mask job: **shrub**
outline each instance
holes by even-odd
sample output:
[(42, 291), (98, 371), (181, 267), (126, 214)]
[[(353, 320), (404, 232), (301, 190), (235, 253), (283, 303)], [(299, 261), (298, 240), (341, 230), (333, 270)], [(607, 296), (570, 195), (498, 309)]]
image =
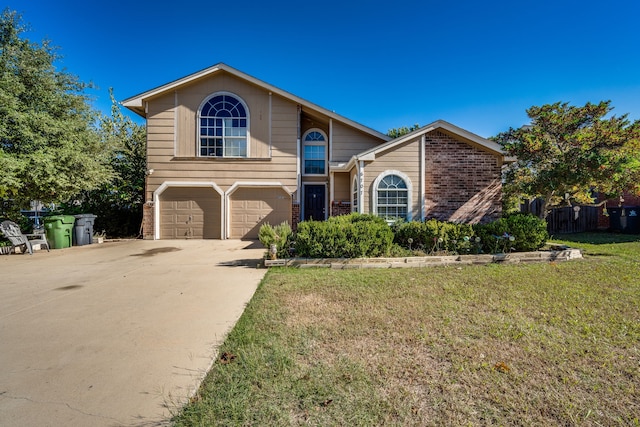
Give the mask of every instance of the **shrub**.
[(431, 253), (444, 251), (458, 253), (469, 253), (475, 251), (474, 240), (474, 231), (471, 225), (444, 222), (432, 219), (424, 222), (415, 221), (407, 222), (399, 222), (393, 225), (394, 237), (394, 242), (406, 248), (425, 251), (424, 252)]
[(534, 251), (540, 249), (546, 242), (549, 237), (546, 221), (531, 214), (516, 213), (503, 217), (507, 224), (508, 233), (515, 238), (515, 247), (517, 251)]
[(534, 251), (540, 249), (545, 243), (549, 236), (547, 230), (547, 222), (530, 214), (525, 214), (517, 213), (508, 215), (494, 222), (487, 224), (478, 224), (473, 226), (476, 235), (480, 237), (483, 245), (483, 251), (489, 253), (504, 252), (508, 252), (512, 249), (516, 251)]
[(414, 250), (421, 250), (427, 253), (447, 252), (459, 254), (476, 253), (482, 252), (493, 253), (516, 251), (532, 251), (540, 249), (545, 243), (548, 238), (546, 222), (532, 215), (516, 213), (506, 216), (492, 223), (473, 225), (444, 222), (433, 219), (423, 222), (416, 221), (406, 222), (398, 222), (393, 225), (394, 242), (404, 248)]
[(288, 258), (290, 255), (289, 251), (291, 246), (293, 243), (293, 233), (289, 224), (286, 221), (278, 225), (272, 226), (268, 223), (263, 224), (260, 228), (259, 233), (259, 240), (267, 249), (265, 256), (267, 259), (271, 255), (269, 251), (272, 244), (276, 244), (276, 258)]
[(305, 221), (298, 224), (295, 247), (297, 256), (315, 258), (350, 258), (383, 256), (389, 253), (393, 240), (393, 234), (391, 229), (383, 219), (374, 215), (366, 215), (354, 213), (348, 215), (332, 217), (325, 221)]

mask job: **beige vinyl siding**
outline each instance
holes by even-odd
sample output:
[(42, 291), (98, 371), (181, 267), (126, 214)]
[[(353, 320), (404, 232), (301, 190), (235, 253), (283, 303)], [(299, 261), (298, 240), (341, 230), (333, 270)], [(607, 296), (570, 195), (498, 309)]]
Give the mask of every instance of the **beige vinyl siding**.
[[(154, 192), (164, 181), (175, 181), (214, 182), (224, 191), (237, 182), (279, 182), (294, 192), (297, 186), (296, 167), (297, 145), (297, 104), (273, 94), (271, 102), (272, 131), (271, 135), (272, 149), (270, 158), (268, 144), (259, 143), (256, 147), (261, 145), (260, 158), (254, 158), (255, 150), (251, 154), (252, 158), (242, 159), (207, 158), (174, 156), (174, 142), (173, 127), (167, 125), (174, 120), (174, 98), (172, 94), (152, 99), (149, 104), (148, 127), (148, 169), (155, 170), (147, 179), (147, 200), (151, 200)], [(252, 140), (269, 141), (268, 129), (261, 139), (254, 136), (264, 134), (259, 113), (268, 126), (268, 113), (255, 104), (250, 121)], [(188, 144), (183, 143), (186, 137), (181, 132), (178, 141), (184, 151), (188, 145), (196, 147), (195, 128)], [(184, 100), (188, 98), (196, 99), (201, 96), (191, 95), (185, 87), (178, 98)], [(202, 92), (201, 83), (187, 87)], [(196, 126), (196, 114), (192, 115), (193, 126)], [(248, 95), (239, 93), (244, 99), (248, 102)], [(269, 96), (266, 92), (265, 100), (268, 106)], [(218, 88), (230, 91), (228, 86)], [(217, 88), (208, 87), (212, 90)]]
[(420, 219), (420, 149), (420, 137), (402, 144), (386, 151), (377, 154), (375, 161), (365, 163), (364, 208), (366, 212), (373, 213), (373, 205), (371, 197), (375, 195), (374, 182), (379, 175), (387, 171), (394, 170), (399, 171), (408, 176), (411, 181), (412, 190), (411, 199), (411, 205), (412, 219)]
[(324, 132), (328, 138), (329, 132), (328, 124), (320, 122), (316, 120), (311, 120), (308, 118), (303, 117), (301, 124), (301, 137), (308, 131), (312, 129), (318, 129)]
[(334, 202), (351, 202), (351, 189), (350, 173), (334, 173)]
[[(170, 95), (164, 95), (153, 99), (148, 105), (147, 122), (147, 168), (155, 170), (158, 166), (169, 161), (174, 155), (175, 150), (174, 147), (174, 98)], [(146, 199), (152, 201), (154, 188), (147, 187)], [(151, 182), (156, 181), (151, 174), (147, 180)]]
[(352, 156), (375, 147), (385, 142), (384, 140), (375, 137), (364, 133), (333, 120), (332, 133), (332, 156), (331, 161), (348, 161)]
[(289, 169), (285, 172), (291, 173), (294, 180), (296, 176), (297, 140), (298, 113), (296, 104), (276, 95), (272, 95), (272, 102), (271, 114), (272, 122), (271, 130), (272, 150), (272, 157), (281, 161), (285, 161)]
[(237, 95), (247, 104), (248, 109), (250, 126), (249, 157), (260, 158), (266, 158), (269, 154), (269, 92), (263, 89), (245, 82), (226, 73), (220, 73), (212, 78), (200, 80), (181, 88), (175, 92), (177, 106), (177, 138), (178, 144), (176, 153), (178, 157), (193, 157), (198, 156), (197, 150), (198, 144), (198, 128), (197, 115), (200, 105), (211, 95), (218, 92), (227, 92)]

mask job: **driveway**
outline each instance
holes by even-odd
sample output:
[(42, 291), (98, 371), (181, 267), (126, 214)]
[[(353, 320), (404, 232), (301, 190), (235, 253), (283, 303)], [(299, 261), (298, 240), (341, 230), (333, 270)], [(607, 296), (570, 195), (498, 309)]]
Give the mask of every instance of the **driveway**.
[(259, 243), (232, 240), (176, 241), (150, 241), (135, 240), (90, 245), (50, 251), (38, 251), (33, 255), (1, 255), (0, 263), (0, 426), (140, 426), (163, 425), (196, 389), (216, 356), (216, 348), (240, 316), (266, 271), (254, 267), (264, 252)]

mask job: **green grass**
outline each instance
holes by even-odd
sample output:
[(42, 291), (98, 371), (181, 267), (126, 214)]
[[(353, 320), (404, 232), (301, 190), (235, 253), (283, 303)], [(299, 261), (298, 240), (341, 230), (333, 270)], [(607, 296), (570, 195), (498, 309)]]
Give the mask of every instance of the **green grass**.
[(636, 236), (588, 234), (567, 236), (560, 242), (585, 249), (585, 260), (560, 263), (383, 270), (271, 269), (244, 314), (221, 348), (221, 358), (214, 365), (196, 397), (174, 419), (176, 426), (245, 425), (314, 425), (318, 426), (425, 425), (640, 425), (640, 239)]

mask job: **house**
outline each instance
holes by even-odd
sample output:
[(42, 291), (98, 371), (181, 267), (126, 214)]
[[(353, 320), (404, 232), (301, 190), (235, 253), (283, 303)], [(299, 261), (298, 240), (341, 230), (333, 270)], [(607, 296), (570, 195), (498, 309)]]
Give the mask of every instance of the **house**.
[(146, 119), (148, 139), (146, 197), (143, 222), (144, 237), (148, 239), (235, 239), (256, 238), (261, 224), (288, 221), (295, 227), (301, 220), (326, 218), (351, 212), (372, 213), (385, 217), (421, 220), (430, 218), (471, 223), (493, 220), (501, 215), (501, 172), (504, 156), (498, 144), (443, 121), (438, 121), (395, 139), (255, 78), (224, 64), (217, 65), (124, 100), (123, 105)]
[(597, 228), (600, 230), (606, 230), (614, 232), (620, 232), (636, 234), (640, 232), (640, 196), (631, 192), (625, 192), (617, 198), (607, 198), (605, 194), (600, 193), (596, 199), (598, 203), (597, 212)]

